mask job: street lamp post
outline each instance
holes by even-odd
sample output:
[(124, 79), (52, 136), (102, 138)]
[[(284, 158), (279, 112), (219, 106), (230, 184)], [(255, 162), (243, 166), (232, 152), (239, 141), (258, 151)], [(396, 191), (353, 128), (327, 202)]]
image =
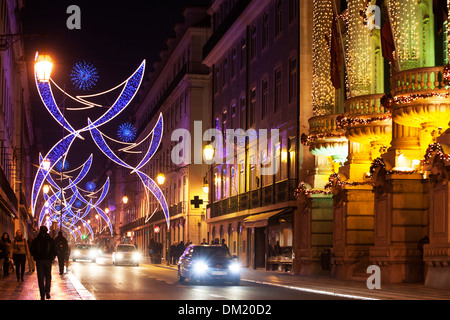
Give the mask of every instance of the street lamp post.
[(39, 55), (36, 51), (35, 66), (35, 71), (39, 82), (49, 82), (52, 69), (53, 65), (53, 61), (49, 55)]

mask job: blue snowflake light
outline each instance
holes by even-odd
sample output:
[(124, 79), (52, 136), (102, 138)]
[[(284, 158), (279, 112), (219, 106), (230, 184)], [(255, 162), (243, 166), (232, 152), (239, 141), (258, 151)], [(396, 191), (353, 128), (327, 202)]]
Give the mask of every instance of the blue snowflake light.
[(73, 85), (78, 89), (84, 90), (88, 90), (95, 86), (97, 82), (98, 78), (98, 72), (96, 68), (90, 63), (85, 61), (81, 61), (76, 63), (71, 72), (70, 77)]
[(90, 182), (87, 182), (85, 186), (87, 191), (94, 191), (96, 187), (96, 184), (92, 181), (88, 181)]
[(69, 162), (66, 160), (65, 159), (64, 164), (63, 166), (63, 161), (62, 159), (58, 161), (55, 165), (55, 169), (60, 172), (64, 170), (64, 171), (68, 170), (69, 166)]
[(118, 137), (123, 141), (125, 142), (129, 142), (133, 141), (136, 135), (137, 131), (135, 127), (129, 123), (125, 123), (121, 125), (120, 125), (118, 130), (117, 133)]

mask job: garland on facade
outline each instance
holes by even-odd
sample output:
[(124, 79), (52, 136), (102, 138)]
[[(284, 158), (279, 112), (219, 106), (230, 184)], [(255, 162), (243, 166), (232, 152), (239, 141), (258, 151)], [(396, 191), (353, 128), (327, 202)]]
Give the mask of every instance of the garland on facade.
[(329, 178), (329, 182), (326, 186), (325, 184), (325, 189), (330, 190), (335, 182), (335, 186), (340, 187), (338, 188), (349, 187), (358, 186), (362, 185), (366, 185), (371, 183), (371, 181), (367, 181), (359, 182), (357, 181), (355, 182), (341, 181), (338, 173), (332, 173)]
[(337, 127), (342, 129), (348, 126), (361, 125), (366, 125), (375, 122), (380, 121), (391, 120), (393, 116), (389, 115), (385, 115), (387, 116), (374, 117), (370, 118), (348, 118), (345, 116), (340, 116), (336, 118), (337, 126)]
[(397, 105), (399, 104), (403, 104), (410, 103), (414, 101), (419, 99), (440, 98), (449, 98), (450, 96), (449, 92), (445, 93), (431, 92), (433, 93), (419, 94), (413, 94), (405, 96), (397, 97), (396, 96), (393, 100), (393, 104)]
[(450, 63), (449, 63), (444, 67), (443, 74), (443, 78), (442, 80), (444, 85), (450, 85)]
[(450, 160), (450, 154), (448, 154), (444, 153), (442, 146), (438, 143), (433, 143), (429, 145), (427, 149), (424, 157), (423, 162), (424, 163), (428, 164), (430, 159), (432, 155), (432, 153), (436, 152), (436, 154), (441, 160), (448, 161)]
[(303, 133), (301, 136), (301, 142), (303, 145), (308, 146), (312, 143), (316, 141), (325, 139), (326, 138), (338, 138), (345, 137), (345, 133), (323, 133), (317, 134), (307, 135)]
[(386, 174), (386, 175), (399, 174), (411, 174), (418, 173), (418, 171), (416, 170), (405, 171), (401, 170), (386, 170), (386, 165), (383, 159), (384, 158), (379, 157), (375, 159), (374, 159), (370, 167), (369, 174), (370, 172), (370, 176), (368, 177), (372, 177), (375, 172), (376, 169), (381, 167), (382, 168), (385, 170)]
[(295, 197), (299, 197), (301, 195), (308, 197), (309, 197), (312, 195), (317, 194), (330, 195), (332, 191), (328, 190), (316, 189), (307, 189), (307, 187), (305, 183), (304, 182), (300, 182), (298, 186), (294, 191), (294, 195)]

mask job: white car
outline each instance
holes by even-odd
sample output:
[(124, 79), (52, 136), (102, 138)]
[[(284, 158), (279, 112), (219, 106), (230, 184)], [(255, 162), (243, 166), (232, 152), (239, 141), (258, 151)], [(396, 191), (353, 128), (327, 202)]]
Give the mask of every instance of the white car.
[(96, 262), (96, 260), (99, 254), (99, 250), (96, 246), (89, 244), (77, 244), (75, 248), (72, 253), (72, 261), (83, 260), (91, 260), (92, 262)]
[(126, 244), (121, 244), (117, 245), (112, 255), (112, 259), (113, 265), (126, 264), (134, 265), (139, 266), (142, 256), (141, 254), (134, 245)]

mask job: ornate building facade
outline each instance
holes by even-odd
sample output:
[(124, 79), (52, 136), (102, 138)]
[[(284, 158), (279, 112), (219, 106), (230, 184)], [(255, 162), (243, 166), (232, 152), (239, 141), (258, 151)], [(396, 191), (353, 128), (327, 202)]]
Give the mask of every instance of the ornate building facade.
[[(204, 63), (211, 67), (212, 95), (211, 103), (212, 117), (212, 127), (222, 132), (227, 144), (233, 142), (235, 147), (228, 149), (223, 145), (222, 159), (218, 159), (211, 165), (208, 179), (211, 183), (207, 217), (209, 240), (224, 241), (231, 253), (239, 258), (242, 265), (253, 268), (292, 270), (292, 259), (294, 235), (293, 221), (296, 204), (293, 192), (298, 182), (299, 172), (299, 159), (298, 60), (298, 38), (299, 2), (294, 0), (248, 1), (215, 0), (208, 9), (212, 22), (212, 35), (203, 48)], [(262, 130), (267, 130), (267, 140), (272, 140), (272, 129), (278, 129), (279, 138), (261, 145)], [(268, 165), (276, 165), (278, 170), (270, 175), (262, 173)], [(231, 130), (237, 137), (226, 141), (227, 130)]]
[[(309, 216), (304, 219), (304, 225), (327, 211), (328, 228), (322, 228), (324, 236), (321, 243), (305, 245), (298, 252), (298, 272), (306, 274), (321, 272), (319, 250), (330, 249), (330, 271), (332, 276), (343, 279), (359, 279), (370, 264), (381, 267), (382, 281), (389, 282), (425, 281), (427, 285), (448, 287), (448, 210), (449, 206), (447, 173), (449, 164), (448, 149), (449, 108), (448, 85), (448, 10), (446, 1), (409, 0), (393, 1), (353, 1), (314, 0), (301, 2), (310, 18), (303, 26), (305, 36), (311, 38), (310, 50), (301, 58), (313, 60), (311, 75), (311, 107), (314, 114), (309, 120), (310, 126), (302, 140), (316, 158), (314, 175), (298, 189), (298, 200)], [(302, 237), (305, 229), (300, 223), (297, 227)]]

